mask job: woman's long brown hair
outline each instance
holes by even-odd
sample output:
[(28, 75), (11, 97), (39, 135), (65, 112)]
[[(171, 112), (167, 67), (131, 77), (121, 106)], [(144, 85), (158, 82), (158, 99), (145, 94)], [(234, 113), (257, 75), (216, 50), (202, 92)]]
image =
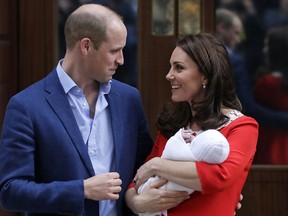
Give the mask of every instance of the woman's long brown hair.
[[(185, 127), (190, 123), (194, 122), (204, 130), (209, 129), (215, 129), (228, 121), (228, 117), (222, 113), (222, 108), (224, 107), (241, 111), (242, 107), (236, 93), (233, 75), (227, 51), (225, 47), (214, 35), (206, 33), (201, 33), (194, 35), (189, 35), (178, 39), (176, 46), (179, 47), (190, 56), (193, 61), (197, 64), (200, 72), (207, 78), (208, 82), (205, 89), (206, 92), (206, 96), (204, 100), (200, 102), (196, 102), (192, 101), (192, 108), (188, 102), (167, 102), (159, 114), (156, 125), (159, 130), (168, 138), (177, 132), (181, 127)], [(191, 108), (192, 109), (197, 112), (193, 117), (192, 115)]]

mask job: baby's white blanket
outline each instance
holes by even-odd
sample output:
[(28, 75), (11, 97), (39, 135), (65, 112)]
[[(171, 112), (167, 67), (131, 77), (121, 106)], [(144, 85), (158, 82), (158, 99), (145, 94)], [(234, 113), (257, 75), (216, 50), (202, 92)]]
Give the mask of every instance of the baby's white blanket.
[[(186, 143), (182, 135), (182, 130), (185, 130), (181, 128), (178, 132), (167, 141), (166, 145), (161, 157), (166, 159), (182, 161), (201, 161), (212, 164), (219, 164), (226, 160), (228, 156), (230, 148), (227, 140), (219, 131), (210, 129), (202, 132), (193, 139), (191, 143)], [(180, 185), (170, 181), (169, 181), (159, 189), (163, 190), (167, 190), (186, 191), (190, 194), (194, 192), (194, 190)], [(160, 178), (159, 176), (155, 176), (148, 179), (145, 183), (140, 186), (138, 190), (138, 194), (140, 194), (153, 183), (157, 182)], [(150, 212), (140, 213), (139, 216), (156, 216), (167, 215), (167, 210), (162, 212)]]

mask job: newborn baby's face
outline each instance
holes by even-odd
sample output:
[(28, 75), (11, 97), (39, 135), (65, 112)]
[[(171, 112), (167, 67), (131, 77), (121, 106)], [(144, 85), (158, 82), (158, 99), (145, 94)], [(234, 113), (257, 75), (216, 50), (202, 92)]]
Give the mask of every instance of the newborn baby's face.
[(181, 133), (183, 138), (186, 143), (191, 143), (193, 138), (192, 131), (191, 129), (184, 129), (180, 131), (182, 132)]

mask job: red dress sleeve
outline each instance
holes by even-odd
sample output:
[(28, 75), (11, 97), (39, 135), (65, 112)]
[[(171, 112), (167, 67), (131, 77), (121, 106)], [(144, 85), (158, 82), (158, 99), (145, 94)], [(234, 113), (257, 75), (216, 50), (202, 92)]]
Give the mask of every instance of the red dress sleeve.
[(220, 129), (220, 131), (227, 139), (230, 145), (230, 152), (227, 159), (221, 164), (217, 165), (213, 165), (202, 162), (196, 162), (197, 171), (201, 182), (203, 194), (207, 193), (211, 193), (222, 190), (230, 186), (234, 182), (238, 179), (238, 181), (242, 178), (241, 184), (244, 184), (246, 178), (256, 151), (256, 147), (258, 136), (258, 125), (256, 121), (250, 117), (242, 116), (232, 122), (224, 128)]

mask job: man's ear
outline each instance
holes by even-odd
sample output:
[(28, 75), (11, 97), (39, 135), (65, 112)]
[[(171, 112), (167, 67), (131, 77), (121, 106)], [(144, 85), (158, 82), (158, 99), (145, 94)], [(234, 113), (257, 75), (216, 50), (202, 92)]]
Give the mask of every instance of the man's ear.
[(91, 40), (88, 38), (83, 38), (82, 40), (81, 38), (80, 45), (80, 49), (82, 54), (87, 55), (89, 50), (91, 47)]

